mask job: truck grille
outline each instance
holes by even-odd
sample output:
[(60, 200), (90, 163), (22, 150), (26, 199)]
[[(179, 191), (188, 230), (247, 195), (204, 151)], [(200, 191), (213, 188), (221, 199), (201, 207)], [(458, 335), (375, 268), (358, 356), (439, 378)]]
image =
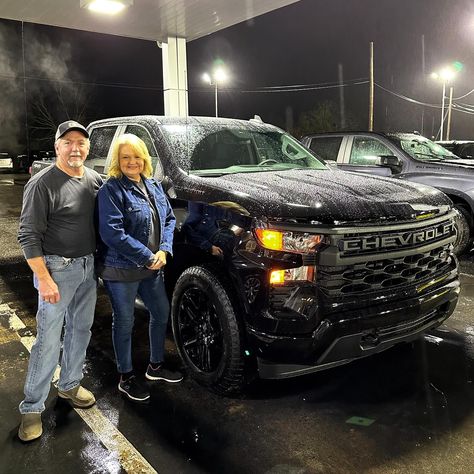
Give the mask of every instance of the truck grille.
[(450, 253), (450, 245), (446, 244), (432, 250), (395, 258), (383, 258), (383, 253), (380, 259), (358, 263), (352, 265), (330, 266), (317, 266), (317, 280), (322, 291), (330, 297), (342, 296), (391, 289), (408, 285), (416, 285), (448, 272), (452, 261)]

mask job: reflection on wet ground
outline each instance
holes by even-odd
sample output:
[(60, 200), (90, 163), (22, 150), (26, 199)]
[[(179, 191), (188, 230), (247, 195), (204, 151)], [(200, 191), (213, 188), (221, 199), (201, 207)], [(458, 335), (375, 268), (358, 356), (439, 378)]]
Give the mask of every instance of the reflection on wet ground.
[[(2, 398), (0, 406), (1, 433), (0, 448), (0, 473), (68, 472), (75, 473), (119, 473), (124, 472), (197, 473), (201, 472), (230, 473), (431, 473), (472, 472), (471, 461), (474, 455), (473, 372), (474, 346), (474, 255), (462, 259), (462, 296), (456, 312), (446, 323), (419, 342), (400, 346), (379, 355), (328, 371), (284, 381), (254, 381), (241, 398), (224, 398), (207, 391), (187, 378), (178, 385), (152, 384), (152, 401), (146, 405), (133, 405), (121, 398), (118, 392), (110, 333), (110, 308), (105, 294), (100, 293), (87, 361), (85, 384), (96, 393), (98, 414), (90, 411), (89, 425), (66, 403), (58, 399), (52, 388), (44, 416), (44, 436), (38, 441), (25, 446), (16, 437), (19, 416), (18, 409), (29, 353), (19, 338), (34, 334), (35, 294), (28, 269), (22, 259), (14, 238), (17, 222), (7, 215), (0, 213), (0, 244), (5, 250), (0, 267), (0, 379)], [(145, 313), (137, 311), (134, 362), (138, 370), (145, 370), (147, 361)], [(170, 337), (166, 344), (171, 363), (180, 366)], [(21, 186), (11, 186), (17, 194), (16, 203), (12, 197), (7, 198), (8, 205), (17, 212)], [(16, 323), (13, 315), (19, 317), (26, 327)], [(0, 198), (5, 187), (0, 185)], [(142, 463), (141, 456), (151, 467)]]

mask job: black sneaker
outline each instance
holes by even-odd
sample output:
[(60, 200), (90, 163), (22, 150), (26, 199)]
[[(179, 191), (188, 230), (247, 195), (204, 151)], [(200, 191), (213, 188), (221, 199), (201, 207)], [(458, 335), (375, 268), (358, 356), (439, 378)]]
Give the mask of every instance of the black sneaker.
[(149, 364), (146, 371), (145, 376), (148, 380), (156, 381), (161, 380), (172, 383), (176, 383), (183, 380), (183, 375), (179, 372), (170, 370), (163, 366), (163, 364), (159, 365), (157, 368), (153, 368), (151, 364)]
[(150, 394), (148, 388), (141, 382), (137, 379), (134, 374), (127, 379), (123, 381), (121, 380), (118, 385), (118, 389), (127, 396), (127, 398), (133, 401), (142, 402), (146, 401), (150, 398)]

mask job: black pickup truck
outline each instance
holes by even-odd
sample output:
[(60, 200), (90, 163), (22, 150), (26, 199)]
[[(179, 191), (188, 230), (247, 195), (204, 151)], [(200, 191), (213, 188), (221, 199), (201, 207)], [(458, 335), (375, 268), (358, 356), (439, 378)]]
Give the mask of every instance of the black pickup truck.
[[(450, 200), (436, 189), (381, 177), (373, 177), (331, 169), (286, 132), (260, 121), (189, 117), (185, 119), (153, 116), (135, 116), (97, 121), (89, 125), (91, 148), (87, 165), (103, 173), (107, 172), (112, 141), (122, 133), (135, 133), (147, 143), (155, 168), (155, 177), (164, 185), (177, 217), (173, 259), (167, 264), (165, 277), (171, 300), (171, 322), (178, 350), (190, 374), (201, 383), (222, 393), (239, 391), (253, 374), (266, 378), (285, 378), (322, 370), (385, 350), (398, 343), (414, 340), (424, 332), (441, 324), (454, 310), (460, 292), (456, 259), (452, 253), (455, 231)], [(188, 210), (196, 205), (204, 209), (203, 222), (211, 216), (228, 216), (220, 225), (227, 230), (237, 227), (232, 245), (222, 257), (215, 257), (189, 239), (186, 233)], [(45, 164), (37, 161), (34, 172)]]
[(336, 162), (339, 167), (344, 170), (392, 177), (397, 179), (435, 187), (450, 197), (457, 211), (456, 224), (458, 232), (454, 250), (455, 254), (459, 255), (471, 249), (474, 237), (474, 159), (461, 159), (443, 147), (416, 133), (343, 132), (309, 134), (302, 138), (301, 142), (325, 160)]

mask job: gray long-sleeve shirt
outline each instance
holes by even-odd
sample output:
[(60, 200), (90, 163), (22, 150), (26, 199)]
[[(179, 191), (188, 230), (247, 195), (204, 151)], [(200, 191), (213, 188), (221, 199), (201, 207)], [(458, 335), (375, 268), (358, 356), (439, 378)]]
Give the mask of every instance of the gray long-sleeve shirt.
[(89, 168), (85, 168), (84, 175), (79, 178), (70, 176), (61, 170), (55, 165), (51, 165), (40, 172), (29, 180), (24, 189), (23, 204), (20, 220), (18, 239), (24, 254), (27, 259), (45, 255), (59, 255), (69, 258), (80, 257), (94, 252), (96, 247), (96, 237), (94, 221), (95, 196), (102, 183), (102, 179), (99, 174)]

